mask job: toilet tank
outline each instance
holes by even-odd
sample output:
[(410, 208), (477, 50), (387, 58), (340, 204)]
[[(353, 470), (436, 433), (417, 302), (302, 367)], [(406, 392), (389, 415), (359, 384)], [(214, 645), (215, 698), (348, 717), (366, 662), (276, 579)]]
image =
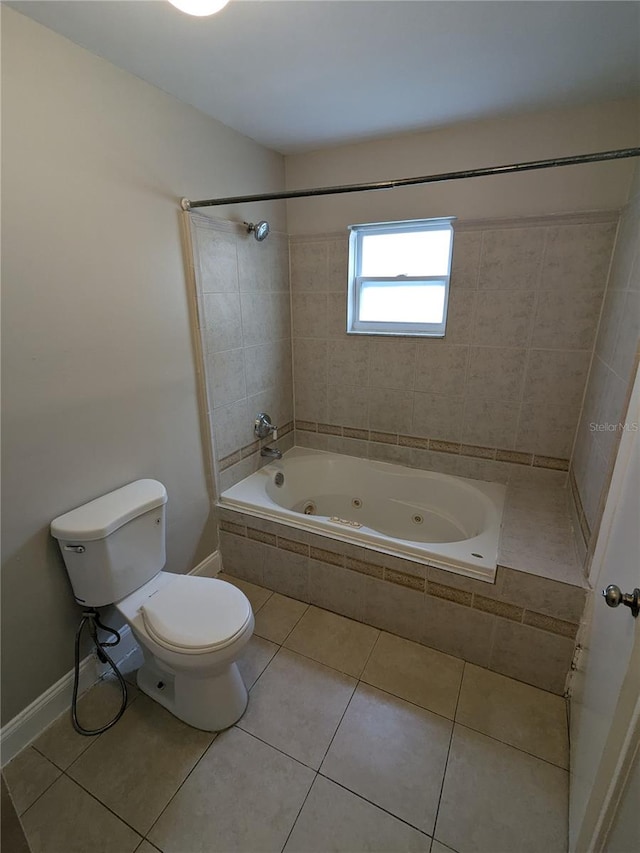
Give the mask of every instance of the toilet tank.
[(165, 540), (165, 515), (167, 495), (164, 485), (156, 480), (141, 479), (122, 487), (58, 517), (51, 524), (51, 533), (58, 540), (76, 600), (83, 605), (98, 607), (119, 601), (140, 587), (161, 571), (166, 561)]

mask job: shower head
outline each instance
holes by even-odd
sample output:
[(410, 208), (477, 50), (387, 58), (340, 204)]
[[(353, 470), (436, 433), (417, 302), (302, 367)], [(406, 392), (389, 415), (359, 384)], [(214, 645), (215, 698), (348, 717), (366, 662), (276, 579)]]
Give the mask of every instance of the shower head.
[(255, 224), (253, 223), (244, 223), (247, 227), (247, 233), (249, 234), (253, 232), (255, 239), (259, 242), (265, 240), (269, 233), (270, 229), (269, 223), (266, 221), (261, 221)]

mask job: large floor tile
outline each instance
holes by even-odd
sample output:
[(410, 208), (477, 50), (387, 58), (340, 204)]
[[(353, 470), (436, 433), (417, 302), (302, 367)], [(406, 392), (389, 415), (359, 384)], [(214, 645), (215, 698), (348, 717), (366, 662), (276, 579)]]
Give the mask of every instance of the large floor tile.
[(279, 646), (263, 638), (253, 635), (250, 640), (243, 650), (237, 664), (246, 687), (249, 691), (253, 685), (262, 673), (278, 650)]
[(11, 853), (30, 853), (29, 847), (21, 824), (11, 799), (3, 775), (0, 779), (0, 813), (1, 817), (0, 826), (0, 850), (7, 851)]
[(158, 849), (147, 840), (143, 840), (139, 847), (136, 849), (135, 853), (158, 853)]
[(284, 643), (285, 647), (318, 661), (356, 678), (360, 676), (379, 634), (377, 629), (324, 610), (311, 606), (305, 613)]
[(133, 853), (142, 840), (140, 836), (66, 776), (61, 776), (23, 815), (22, 822), (32, 853), (86, 853), (92, 851), (103, 853)]
[(356, 681), (334, 670), (282, 648), (275, 657), (252, 690), (248, 707), (238, 726), (311, 767), (318, 769), (356, 686)]
[(442, 717), (364, 684), (360, 684), (342, 721), (321, 768), (322, 773), (428, 834), (432, 835), (453, 724)]
[(225, 573), (220, 573), (217, 577), (235, 586), (243, 592), (250, 602), (255, 615), (272, 595), (272, 591), (245, 580), (234, 577)]
[[(96, 741), (95, 737), (84, 736), (77, 733), (72, 725), (70, 711), (66, 711), (33, 743), (34, 747), (57, 766), (64, 770)], [(98, 728), (113, 719), (121, 705), (121, 690), (116, 679), (106, 679), (99, 682), (87, 691), (78, 701), (78, 719), (81, 725), (88, 729)], [(138, 697), (139, 691), (133, 685), (127, 684), (128, 700), (130, 704)]]
[(268, 853), (281, 851), (314, 778), (314, 772), (237, 728), (232, 728), (219, 736), (149, 833), (149, 840), (165, 853)]
[(436, 839), (434, 839), (432, 845), (431, 849), (431, 853), (457, 853), (454, 851), (440, 842)]
[(307, 609), (308, 605), (304, 603), (275, 592), (256, 614), (254, 634), (278, 644), (282, 644)]
[(562, 767), (568, 768), (568, 732), (565, 699), (493, 672), (468, 664), (466, 665), (456, 717), (456, 721)]
[(565, 853), (567, 844), (568, 772), (484, 735), (456, 724), (446, 774), (435, 834), (442, 843), (462, 853)]
[(45, 790), (53, 784), (62, 771), (50, 762), (33, 748), (25, 749), (2, 770), (17, 813), (21, 814), (29, 808)]
[(285, 853), (355, 853), (388, 853), (392, 851), (402, 851), (408, 853), (428, 853), (432, 839), (322, 776), (318, 776), (315, 781), (284, 849)]
[(147, 696), (141, 696), (127, 711), (120, 722), (106, 733), (69, 768), (68, 774), (144, 836), (211, 742), (215, 735), (187, 726)]
[(408, 640), (386, 633), (382, 633), (368, 661), (361, 678), (365, 682), (451, 719), (454, 715), (464, 667), (463, 661)]

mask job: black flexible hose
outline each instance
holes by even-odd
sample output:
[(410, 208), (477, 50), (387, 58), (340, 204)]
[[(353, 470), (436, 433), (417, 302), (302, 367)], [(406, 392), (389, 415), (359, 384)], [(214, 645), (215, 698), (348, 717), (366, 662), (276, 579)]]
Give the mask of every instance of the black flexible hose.
[[(75, 655), (74, 678), (71, 715), (73, 727), (80, 735), (91, 736), (101, 734), (113, 726), (122, 717), (127, 705), (127, 693), (126, 682), (104, 647), (116, 646), (120, 641), (120, 634), (115, 630), (105, 625), (100, 621), (98, 611), (91, 609), (84, 612), (76, 633), (75, 644)], [(117, 714), (110, 722), (99, 728), (91, 730), (83, 728), (78, 721), (77, 712), (77, 700), (79, 684), (80, 658), (80, 643), (82, 631), (86, 623), (89, 623), (89, 631), (95, 646), (98, 657), (103, 662), (108, 663), (119, 681), (122, 693), (122, 704)], [(97, 633), (98, 627), (114, 636), (116, 640), (100, 642)]]

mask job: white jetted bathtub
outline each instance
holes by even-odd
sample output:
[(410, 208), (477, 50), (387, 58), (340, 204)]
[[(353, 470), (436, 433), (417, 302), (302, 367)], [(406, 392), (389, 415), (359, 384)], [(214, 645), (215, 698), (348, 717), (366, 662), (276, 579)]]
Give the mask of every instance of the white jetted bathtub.
[(505, 489), (503, 485), (403, 467), (391, 464), (304, 448), (292, 448), (280, 460), (274, 461), (222, 493), (220, 506), (401, 557), (491, 582), (495, 576)]

